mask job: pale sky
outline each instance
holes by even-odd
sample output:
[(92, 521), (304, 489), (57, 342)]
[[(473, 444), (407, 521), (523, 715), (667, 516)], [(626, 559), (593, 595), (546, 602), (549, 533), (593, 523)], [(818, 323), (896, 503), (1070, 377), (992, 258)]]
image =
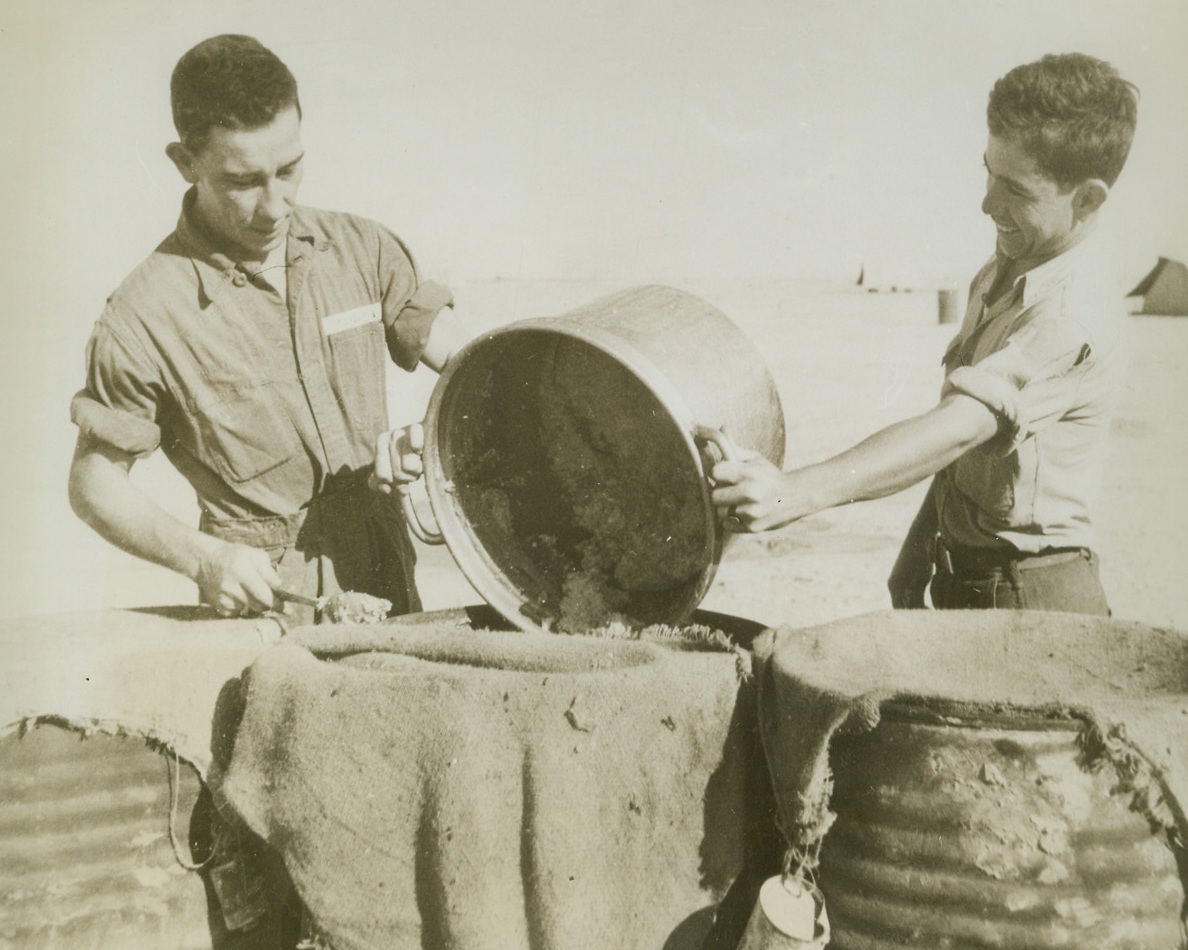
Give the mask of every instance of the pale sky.
[(1159, 253), (1178, 253), (1188, 241), (1188, 4), (1180, 0), (1022, 0), (831, 2), (797, 0), (617, 0), (577, 3), (535, 0), (372, 0), (161, 3), (157, 0), (46, 0), (9, 5), (0, 35), (15, 148), (17, 193), (41, 234), (66, 253), (79, 255), (96, 228), (109, 234), (107, 253), (94, 263), (96, 293), (104, 293), (171, 227), (182, 185), (161, 151), (172, 135), (166, 83), (175, 59), (194, 42), (218, 32), (251, 32), (288, 62), (301, 84), (308, 157), (304, 201), (377, 216), (408, 240), (426, 264), (456, 278), (604, 276), (669, 280), (713, 270), (725, 277), (849, 276), (862, 262), (894, 264), (929, 282), (966, 277), (988, 252), (993, 232), (980, 213), (985, 98), (995, 77), (1048, 51), (1080, 50), (1111, 60), (1143, 90), (1139, 139), (1109, 211), (1126, 280)]
[(6, 494), (3, 534), (17, 542), (61, 515), (72, 430), (67, 418), (69, 396), (82, 382), (83, 346), (106, 295), (173, 228), (184, 184), (162, 152), (172, 137), (167, 82), (176, 59), (195, 42), (222, 31), (252, 33), (289, 64), (300, 84), (307, 151), (303, 202), (379, 218), (411, 244), (426, 275), (454, 283), (494, 277), (672, 282), (709, 275), (726, 279), (854, 277), (863, 264), (929, 287), (964, 282), (992, 250), (993, 228), (980, 212), (985, 95), (999, 74), (1048, 52), (1079, 50), (1110, 60), (1141, 88), (1140, 127), (1129, 165), (1107, 205), (1104, 223), (1122, 283), (1136, 282), (1161, 255), (1188, 256), (1188, 4), (1182, 0), (718, 0), (502, 0), (221, 0), (179, 3), (156, 0), (5, 0), (0, 5), (0, 143), (3, 279), (9, 324), (1, 397), (8, 445), (0, 485), (29, 487)]

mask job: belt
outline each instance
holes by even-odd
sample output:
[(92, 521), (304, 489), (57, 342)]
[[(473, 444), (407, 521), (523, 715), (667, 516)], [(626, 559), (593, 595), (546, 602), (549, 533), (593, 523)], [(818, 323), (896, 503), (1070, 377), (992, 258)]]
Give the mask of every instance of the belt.
[(344, 474), (328, 480), (326, 488), (310, 502), (309, 506), (291, 514), (240, 518), (216, 518), (203, 511), (200, 518), (199, 529), (224, 541), (241, 543), (256, 547), (294, 547), (309, 521), (309, 527), (320, 533), (347, 522), (365, 503), (378, 497), (367, 486), (367, 478), (372, 470), (368, 468)]
[(1048, 547), (1036, 553), (1013, 550), (949, 546), (938, 537), (935, 543), (935, 563), (939, 571), (953, 575), (984, 573), (993, 570), (1008, 570), (1012, 568), (1023, 571), (1048, 567), (1091, 556), (1089, 550), (1081, 547)]

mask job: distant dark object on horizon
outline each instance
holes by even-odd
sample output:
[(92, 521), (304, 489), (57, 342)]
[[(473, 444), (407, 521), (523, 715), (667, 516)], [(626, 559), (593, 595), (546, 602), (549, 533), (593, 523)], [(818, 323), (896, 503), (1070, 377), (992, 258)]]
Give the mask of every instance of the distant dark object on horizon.
[(1188, 316), (1188, 267), (1183, 263), (1161, 256), (1152, 270), (1126, 297), (1143, 297), (1142, 306), (1134, 310), (1136, 314), (1155, 315)]
[(910, 293), (914, 288), (907, 284), (900, 286), (895, 283), (883, 285), (877, 284), (873, 282), (868, 283), (865, 265), (863, 264), (855, 284), (856, 287), (864, 287), (868, 293), (877, 293), (881, 291), (889, 291), (895, 293), (901, 292)]

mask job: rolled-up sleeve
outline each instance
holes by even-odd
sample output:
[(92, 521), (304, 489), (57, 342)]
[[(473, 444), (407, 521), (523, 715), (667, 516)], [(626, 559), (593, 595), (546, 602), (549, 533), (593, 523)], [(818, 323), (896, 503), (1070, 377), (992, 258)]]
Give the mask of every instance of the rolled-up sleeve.
[(86, 350), (86, 386), (73, 396), (70, 412), (72, 420), (83, 434), (113, 446), (137, 458), (149, 455), (161, 444), (161, 431), (158, 423), (159, 399), (155, 371), (134, 346), (121, 339), (101, 321), (95, 328)]
[(431, 327), (442, 309), (453, 306), (453, 295), (447, 288), (435, 282), (428, 281), (421, 284), (405, 304), (385, 327), (388, 346), (393, 361), (406, 370), (415, 369), (423, 353), (429, 337)]
[(431, 328), (441, 310), (454, 304), (452, 292), (437, 282), (420, 280), (414, 260), (407, 246), (392, 232), (380, 228), (379, 262), (383, 301), (383, 319), (388, 350), (393, 361), (403, 369), (410, 371), (417, 367), (428, 341)]
[(1000, 419), (1000, 435), (996, 443), (1004, 456), (1015, 450), (1025, 439), (1058, 419), (1074, 407), (1092, 349), (1088, 331), (1076, 321), (1068, 318), (1045, 319), (1033, 314), (1030, 319), (1024, 316), (1004, 347), (971, 366), (959, 366), (947, 376), (944, 393), (956, 391), (971, 396), (986, 405)]

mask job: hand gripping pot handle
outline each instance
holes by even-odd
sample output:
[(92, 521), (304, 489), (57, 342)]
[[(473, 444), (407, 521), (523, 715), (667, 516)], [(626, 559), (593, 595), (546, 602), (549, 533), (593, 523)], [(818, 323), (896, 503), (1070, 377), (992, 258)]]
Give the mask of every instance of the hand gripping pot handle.
[(740, 461), (753, 454), (739, 448), (721, 429), (703, 425), (696, 425), (693, 430), (694, 438), (700, 443), (707, 443), (716, 446), (723, 461)]

